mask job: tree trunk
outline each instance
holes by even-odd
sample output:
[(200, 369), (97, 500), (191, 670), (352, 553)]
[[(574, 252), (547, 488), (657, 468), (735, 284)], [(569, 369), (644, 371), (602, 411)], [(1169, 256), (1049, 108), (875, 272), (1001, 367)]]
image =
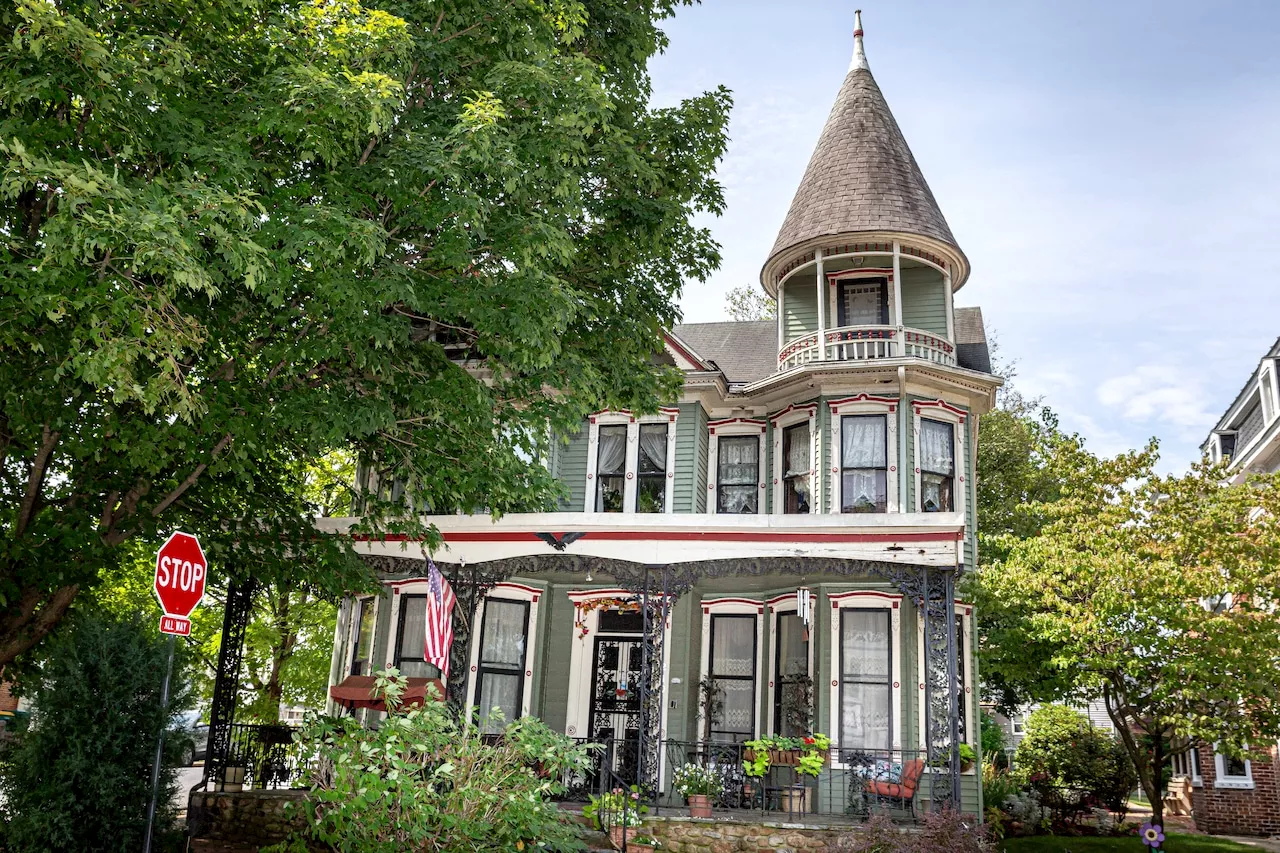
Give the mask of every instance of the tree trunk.
[(1153, 734), (1152, 786), (1154, 790), (1154, 796), (1149, 795), (1152, 811), (1152, 824), (1163, 826), (1163, 775), (1164, 766), (1168, 759), (1164, 745), (1165, 739), (1163, 733)]
[(263, 708), (269, 711), (273, 722), (280, 719), (283, 690), (282, 679), (283, 669), (291, 658), (297, 642), (297, 627), (291, 623), (290, 619), (292, 607), (291, 590), (278, 586), (268, 594), (268, 603), (272, 624), (277, 638), (270, 651), (270, 668), (263, 690)]

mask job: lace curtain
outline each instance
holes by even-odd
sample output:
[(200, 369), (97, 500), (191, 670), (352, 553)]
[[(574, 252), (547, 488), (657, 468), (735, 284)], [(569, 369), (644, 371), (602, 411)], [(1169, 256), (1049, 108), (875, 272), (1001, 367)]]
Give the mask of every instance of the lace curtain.
[(890, 613), (882, 611), (862, 611), (846, 610), (841, 612), (841, 633), (842, 655), (840, 743), (843, 748), (886, 749), (890, 747), (891, 714), (890, 699)]
[(481, 663), (491, 665), (503, 665), (513, 667), (523, 667), (525, 654), (525, 605), (519, 602), (495, 600), (488, 600), (485, 605), (481, 659)]
[(639, 436), (640, 451), (639, 468), (640, 473), (665, 473), (666, 469), (667, 435), (667, 425), (643, 425), (640, 429)]
[(884, 468), (887, 464), (886, 429), (886, 419), (882, 414), (869, 416), (847, 416), (842, 419), (842, 467), (847, 468)]
[(728, 485), (756, 485), (758, 478), (759, 441), (753, 436), (740, 438), (724, 438), (719, 441), (719, 482)]
[(920, 470), (951, 476), (954, 469), (954, 451), (953, 428), (952, 424), (929, 420), (922, 420), (920, 431)]
[(600, 427), (599, 432), (599, 445), (597, 467), (598, 475), (620, 474), (624, 473), (626, 446), (626, 426), (617, 427)]

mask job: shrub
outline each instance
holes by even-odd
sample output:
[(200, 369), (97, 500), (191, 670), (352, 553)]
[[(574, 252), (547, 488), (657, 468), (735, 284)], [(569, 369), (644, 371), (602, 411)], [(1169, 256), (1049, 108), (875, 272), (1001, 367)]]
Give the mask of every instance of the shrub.
[[(363, 728), (354, 718), (312, 718), (306, 725), (301, 739), (317, 751), (319, 759), (310, 772), (312, 792), (305, 805), (311, 838), (337, 849), (376, 853), (409, 850), (449, 853), (524, 849), (538, 843), (556, 851), (582, 848), (569, 818), (550, 799), (563, 791), (563, 777), (589, 771), (588, 749), (550, 731), (539, 720), (525, 719), (512, 724), (512, 736), (488, 740), (473, 719), (456, 720), (445, 704), (430, 697), (423, 707), (407, 709), (398, 706), (406, 682), (393, 670), (377, 673), (377, 689), (384, 693), (390, 712), (377, 728)], [(284, 848), (305, 851), (307, 839), (295, 837)]]
[[(175, 660), (169, 710), (163, 714), (160, 707), (161, 690), (167, 659), (167, 641), (156, 632), (153, 618), (117, 619), (94, 613), (80, 613), (48, 641), (36, 679), (28, 685), (33, 707), (32, 723), (6, 750), (0, 766), (0, 783), (7, 819), (2, 847), (11, 851), (136, 851), (142, 849), (157, 736), (163, 727), (172, 726), (185, 703), (181, 659)], [(162, 768), (156, 820), (155, 849), (180, 849), (180, 833), (174, 833), (172, 804), (176, 791), (177, 743), (172, 737)]]
[(980, 713), (980, 743), (984, 760), (991, 760), (1002, 766), (1007, 762), (1007, 758), (1004, 754), (1005, 744), (1005, 737), (1004, 732), (995, 717), (983, 709)]
[(1048, 705), (1032, 713), (1026, 723), (1026, 735), (1017, 748), (1016, 765), (1030, 787), (1039, 792), (1044, 803), (1052, 806), (1059, 817), (1070, 818), (1096, 805), (1104, 805), (1116, 811), (1123, 811), (1130, 793), (1137, 785), (1137, 775), (1121, 744), (1111, 735), (1093, 727), (1083, 714), (1061, 705)]
[(982, 781), (983, 801), (986, 806), (999, 808), (1003, 806), (1009, 798), (1020, 791), (1019, 777), (1006, 768), (1002, 768), (995, 763), (993, 756), (984, 761), (982, 769)]
[(918, 832), (904, 833), (884, 814), (875, 815), (859, 829), (838, 839), (833, 848), (836, 853), (987, 853), (992, 849), (985, 828), (977, 823), (977, 818), (949, 809), (926, 814)]

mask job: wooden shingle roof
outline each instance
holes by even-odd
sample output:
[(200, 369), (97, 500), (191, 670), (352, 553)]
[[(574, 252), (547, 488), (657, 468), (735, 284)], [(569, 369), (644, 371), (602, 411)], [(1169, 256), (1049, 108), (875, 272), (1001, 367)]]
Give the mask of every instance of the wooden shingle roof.
[(770, 254), (770, 258), (815, 237), (863, 232), (899, 232), (930, 237), (960, 249), (862, 54), (861, 29), (855, 31), (856, 52), (852, 66), (840, 90)]

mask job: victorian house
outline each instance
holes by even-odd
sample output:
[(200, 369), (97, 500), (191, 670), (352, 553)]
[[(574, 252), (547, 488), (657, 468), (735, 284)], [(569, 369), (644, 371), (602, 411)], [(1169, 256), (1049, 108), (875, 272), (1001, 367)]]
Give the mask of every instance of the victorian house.
[[(571, 737), (609, 744), (608, 770), (665, 795), (673, 766), (689, 761), (716, 763), (732, 775), (741, 743), (766, 734), (828, 733), (833, 744), (823, 775), (805, 781), (804, 811), (843, 812), (851, 808), (850, 784), (872, 763), (923, 765), (923, 778), (897, 790), (916, 805), (960, 796), (964, 810), (981, 814), (979, 772), (960, 759), (960, 742), (978, 748), (974, 610), (954, 596), (956, 578), (976, 565), (975, 460), (979, 418), (992, 407), (995, 390), (980, 310), (953, 308), (953, 295), (969, 280), (970, 268), (869, 69), (858, 28), (852, 63), (773, 246), (761, 247), (760, 285), (777, 306), (777, 321), (684, 324), (669, 330), (660, 358), (684, 371), (683, 393), (658, 412), (600, 411), (558, 443), (547, 463), (569, 492), (558, 512), (433, 517), (444, 543), (431, 556), (459, 595), (450, 690), (452, 697), (509, 719), (534, 714)], [(382, 594), (344, 601), (335, 636), (331, 683), (390, 666), (417, 678), (438, 674), (423, 658), (423, 620), (428, 568), (421, 545), (391, 538), (358, 545), (385, 578)], [(353, 519), (329, 519), (326, 529), (345, 530)]]

